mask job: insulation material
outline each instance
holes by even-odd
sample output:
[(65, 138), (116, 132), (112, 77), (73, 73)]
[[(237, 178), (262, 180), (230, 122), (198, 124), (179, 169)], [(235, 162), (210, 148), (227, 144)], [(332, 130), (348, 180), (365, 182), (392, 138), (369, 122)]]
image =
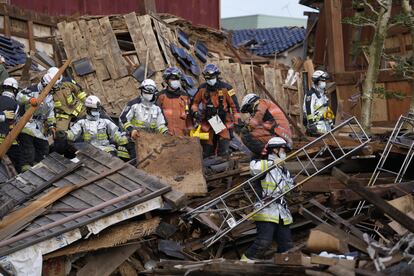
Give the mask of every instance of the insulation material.
[(0, 265), (9, 272), (13, 275), (21, 275), (42, 276), (42, 256), (41, 251), (34, 247), (29, 247), (22, 250), (18, 251), (6, 256), (0, 258)]
[[(137, 153), (138, 161), (142, 162), (138, 167), (150, 174), (158, 177), (171, 186), (173, 190), (177, 190), (189, 196), (199, 196), (207, 194), (207, 187), (202, 168), (202, 150), (199, 140), (195, 138), (185, 137), (167, 136), (143, 132), (140, 132), (140, 136), (137, 142)], [(151, 155), (145, 160), (141, 159)]]

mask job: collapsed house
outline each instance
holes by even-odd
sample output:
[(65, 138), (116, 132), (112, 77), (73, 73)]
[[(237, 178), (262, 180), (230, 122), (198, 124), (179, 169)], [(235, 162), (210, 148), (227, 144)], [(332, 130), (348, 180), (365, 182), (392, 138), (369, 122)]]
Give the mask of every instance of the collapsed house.
[[(163, 70), (169, 66), (179, 66), (194, 82), (194, 88), (201, 80), (200, 71), (206, 62), (219, 63), (223, 78), (236, 88), (239, 101), (247, 93), (255, 91), (261, 96), (277, 102), (288, 115), (295, 130), (295, 150), (283, 163), (295, 177), (296, 185), (289, 200), (289, 206), (295, 221), (291, 226), (295, 247), (285, 254), (268, 253), (268, 260), (250, 265), (238, 261), (248, 245), (253, 241), (256, 233), (254, 222), (248, 219), (255, 212), (254, 205), (259, 201), (250, 188), (249, 157), (240, 145), (232, 144), (235, 151), (230, 159), (203, 160), (198, 139), (145, 134), (137, 141), (138, 163), (135, 167), (87, 145), (80, 145), (76, 157), (71, 160), (54, 153), (25, 173), (10, 178), (10, 171), (0, 176), (7, 179), (0, 183), (0, 273), (7, 275), (163, 275), (272, 275), (276, 274), (345, 275), (406, 272), (412, 274), (412, 243), (414, 203), (410, 193), (413, 189), (412, 160), (414, 119), (402, 115), (394, 128), (383, 129), (380, 136), (368, 137), (354, 116), (339, 122), (333, 131), (317, 139), (303, 135), (302, 112), (303, 96), (312, 62), (296, 59), (291, 68), (275, 63), (273, 59), (254, 55), (242, 48), (234, 48), (225, 32), (198, 26), (171, 15), (140, 15), (130, 13), (123, 15), (64, 18), (54, 27), (57, 34), (52, 39), (55, 51), (52, 61), (59, 65), (71, 57), (71, 75), (89, 92), (100, 97), (108, 114), (115, 118), (126, 103), (137, 94), (137, 88), (145, 76), (152, 76), (160, 86)], [(46, 69), (52, 62), (36, 51), (29, 57)], [(22, 70), (25, 79), (33, 80), (37, 72), (33, 70)], [(338, 92), (333, 85), (332, 93)]]

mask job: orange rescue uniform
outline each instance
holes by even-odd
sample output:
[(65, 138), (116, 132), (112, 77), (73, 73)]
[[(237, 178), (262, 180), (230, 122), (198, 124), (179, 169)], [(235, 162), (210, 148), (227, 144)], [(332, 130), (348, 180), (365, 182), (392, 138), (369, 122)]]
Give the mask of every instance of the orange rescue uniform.
[(169, 91), (165, 89), (160, 92), (157, 101), (157, 105), (162, 109), (167, 125), (170, 134), (176, 136), (188, 136), (192, 126), (191, 120), (189, 116), (189, 109), (190, 101), (189, 97), (185, 92), (181, 91), (177, 93)]
[[(199, 105), (201, 102), (203, 113), (201, 123), (201, 130), (204, 132), (209, 132), (209, 140), (204, 142), (211, 145), (213, 144), (214, 131), (208, 122), (210, 118), (216, 115), (220, 117), (227, 128), (217, 134), (224, 139), (231, 139), (229, 129), (233, 128), (234, 122), (240, 119), (240, 115), (234, 102), (231, 96), (226, 88), (220, 88), (214, 91), (208, 90), (207, 86), (200, 86), (199, 90), (195, 96), (193, 101), (192, 108), (193, 112), (199, 112)], [(220, 116), (220, 112), (222, 112), (225, 114), (225, 120)], [(222, 102), (222, 111), (220, 111), (219, 104), (220, 106), (220, 97)]]
[(278, 136), (284, 139), (284, 140), (292, 145), (292, 132), (289, 125), (289, 122), (284, 114), (280, 108), (275, 104), (269, 100), (265, 99), (260, 99), (259, 102), (255, 108), (255, 113), (251, 118), (249, 122), (248, 128), (253, 138), (258, 140), (265, 144), (273, 137)]

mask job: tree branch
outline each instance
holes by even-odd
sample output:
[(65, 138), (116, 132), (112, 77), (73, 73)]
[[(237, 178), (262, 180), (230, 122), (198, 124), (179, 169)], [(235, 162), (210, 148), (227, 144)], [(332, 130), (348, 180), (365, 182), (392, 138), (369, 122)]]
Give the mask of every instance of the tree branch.
[(379, 14), (374, 8), (367, 0), (363, 0), (363, 2), (371, 11), (372, 12), (376, 15), (379, 16)]
[(378, 4), (379, 5), (386, 11), (384, 12), (388, 11), (388, 8), (386, 4), (384, 4), (382, 0), (376, 0), (376, 1)]

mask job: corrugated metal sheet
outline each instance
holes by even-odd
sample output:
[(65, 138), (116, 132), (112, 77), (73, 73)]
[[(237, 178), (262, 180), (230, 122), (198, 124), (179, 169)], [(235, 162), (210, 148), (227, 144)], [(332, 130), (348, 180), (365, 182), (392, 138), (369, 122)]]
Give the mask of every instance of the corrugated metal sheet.
[[(142, 3), (145, 1), (131, 0), (75, 0), (67, 1), (45, 0), (11, 0), (10, 4), (23, 8), (33, 10), (37, 12), (52, 15), (72, 15), (76, 14), (85, 15), (104, 15), (128, 13), (133, 11), (142, 14), (144, 10)], [(177, 15), (191, 21), (195, 24), (201, 24), (216, 28), (220, 27), (220, 0), (155, 0), (157, 8), (157, 12), (162, 13), (168, 13)]]
[(167, 13), (174, 14), (189, 20), (196, 24), (200, 24), (219, 29), (220, 25), (220, 0), (160, 0), (156, 0), (157, 12), (162, 13)]

